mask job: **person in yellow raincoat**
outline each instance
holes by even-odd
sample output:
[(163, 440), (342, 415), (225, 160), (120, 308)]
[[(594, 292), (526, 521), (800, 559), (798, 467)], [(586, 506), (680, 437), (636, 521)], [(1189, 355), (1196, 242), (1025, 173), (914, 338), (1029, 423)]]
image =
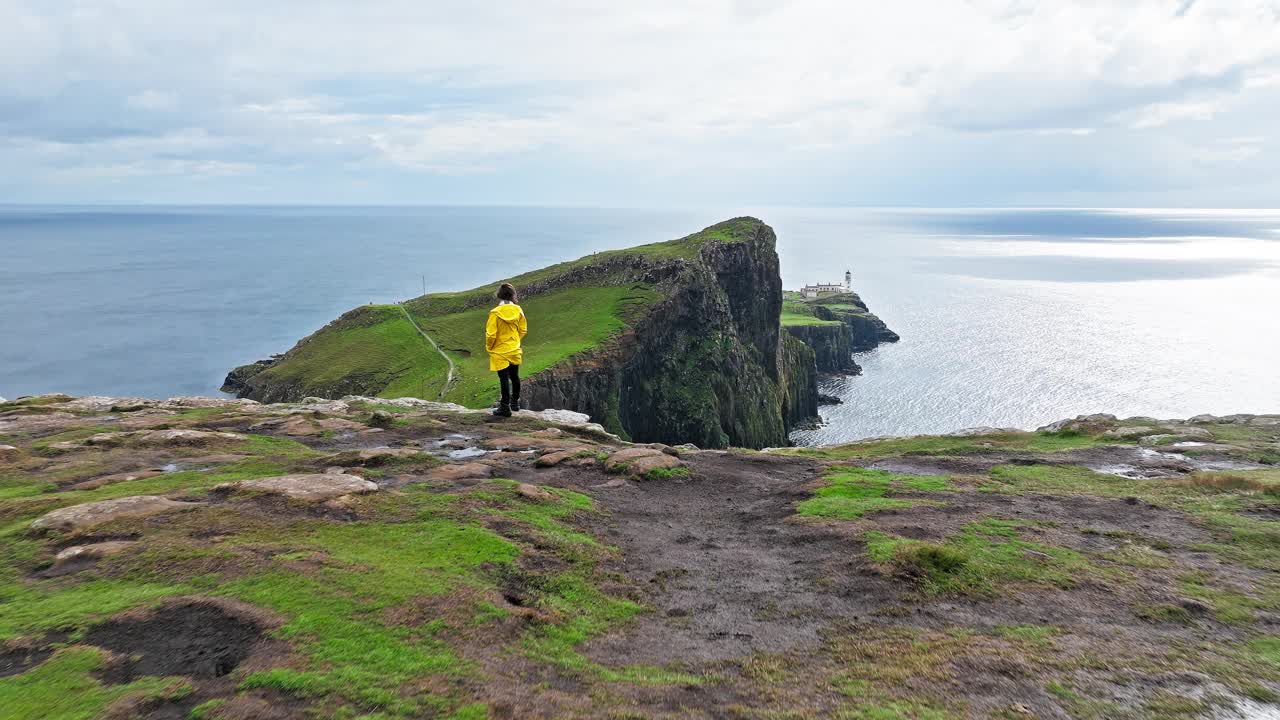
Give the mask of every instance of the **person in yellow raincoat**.
[(527, 322), (522, 309), (516, 302), (517, 296), (515, 288), (504, 282), (495, 293), (500, 303), (490, 311), (486, 325), (486, 348), (490, 357), (490, 369), (498, 373), (501, 395), (499, 406), (492, 413), (497, 416), (510, 417), (513, 409), (520, 410), (520, 388), (519, 368), (523, 359), (522, 340), (527, 332)]

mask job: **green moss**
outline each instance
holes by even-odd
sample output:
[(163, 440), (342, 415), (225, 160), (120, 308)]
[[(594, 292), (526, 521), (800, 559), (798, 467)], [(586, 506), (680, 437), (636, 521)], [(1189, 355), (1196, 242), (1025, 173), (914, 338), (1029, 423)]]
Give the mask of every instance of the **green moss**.
[(1268, 635), (1253, 640), (1248, 643), (1248, 651), (1252, 656), (1280, 671), (1280, 635)]
[(1006, 625), (996, 627), (996, 633), (1001, 637), (1038, 648), (1046, 648), (1052, 646), (1052, 639), (1062, 631), (1055, 626), (1035, 625), (1027, 625)]
[(857, 518), (872, 512), (909, 507), (926, 501), (886, 496), (895, 488), (924, 491), (942, 490), (946, 488), (946, 480), (942, 478), (897, 475), (881, 471), (861, 468), (833, 468), (826, 476), (826, 485), (816, 490), (813, 497), (798, 504), (796, 508), (797, 514), (805, 516), (844, 519)]
[(1004, 584), (1037, 584), (1071, 588), (1085, 575), (1098, 576), (1103, 573), (1078, 552), (1021, 539), (1025, 524), (1010, 520), (989, 519), (967, 525), (961, 532), (940, 543), (920, 541), (873, 532), (867, 532), (867, 553), (873, 560), (921, 580), (923, 588), (930, 593), (993, 594)]
[(102, 685), (91, 674), (103, 666), (105, 659), (99, 650), (87, 648), (72, 647), (59, 650), (41, 665), (18, 675), (0, 679), (0, 707), (6, 720), (79, 720), (99, 717), (113, 701), (129, 695), (172, 697), (190, 690), (182, 681), (162, 678), (145, 678), (123, 685)]
[(920, 436), (866, 441), (844, 445), (814, 448), (791, 448), (774, 451), (779, 453), (834, 460), (919, 455), (961, 455), (1022, 450), (1044, 452), (1053, 452), (1109, 444), (1089, 436), (1053, 433), (1008, 432), (969, 436)]
[(643, 477), (648, 480), (656, 480), (688, 477), (690, 473), (688, 467), (674, 467), (672, 468), (655, 468), (645, 472)]

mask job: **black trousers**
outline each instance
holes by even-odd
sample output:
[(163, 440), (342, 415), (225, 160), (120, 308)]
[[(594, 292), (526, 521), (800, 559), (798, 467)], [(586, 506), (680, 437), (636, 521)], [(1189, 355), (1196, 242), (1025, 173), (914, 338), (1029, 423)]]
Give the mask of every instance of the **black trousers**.
[(518, 401), (521, 394), (521, 390), (519, 372), (519, 365), (515, 364), (511, 364), (505, 368), (496, 372), (499, 378), (501, 393), (501, 402), (504, 404), (510, 404), (513, 400)]

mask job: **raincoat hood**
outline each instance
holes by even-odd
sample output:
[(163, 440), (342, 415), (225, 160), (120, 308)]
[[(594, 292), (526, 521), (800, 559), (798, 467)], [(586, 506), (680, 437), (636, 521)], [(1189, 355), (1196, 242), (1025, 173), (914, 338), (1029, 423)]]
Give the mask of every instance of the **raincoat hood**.
[(491, 314), (495, 314), (501, 319), (507, 322), (515, 322), (522, 314), (522, 310), (519, 305), (512, 303), (502, 304), (495, 307), (491, 310)]

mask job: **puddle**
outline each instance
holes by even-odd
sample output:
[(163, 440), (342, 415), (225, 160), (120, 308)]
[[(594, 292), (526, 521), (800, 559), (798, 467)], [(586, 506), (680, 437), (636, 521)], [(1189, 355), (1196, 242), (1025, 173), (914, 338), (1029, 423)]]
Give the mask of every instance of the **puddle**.
[(181, 470), (181, 466), (176, 463), (169, 463), (164, 465), (160, 468), (162, 472), (167, 473), (172, 473), (177, 472)]
[(477, 447), (469, 447), (461, 449), (454, 450), (447, 453), (448, 457), (452, 459), (463, 459), (483, 456), (489, 452), (485, 450)]

